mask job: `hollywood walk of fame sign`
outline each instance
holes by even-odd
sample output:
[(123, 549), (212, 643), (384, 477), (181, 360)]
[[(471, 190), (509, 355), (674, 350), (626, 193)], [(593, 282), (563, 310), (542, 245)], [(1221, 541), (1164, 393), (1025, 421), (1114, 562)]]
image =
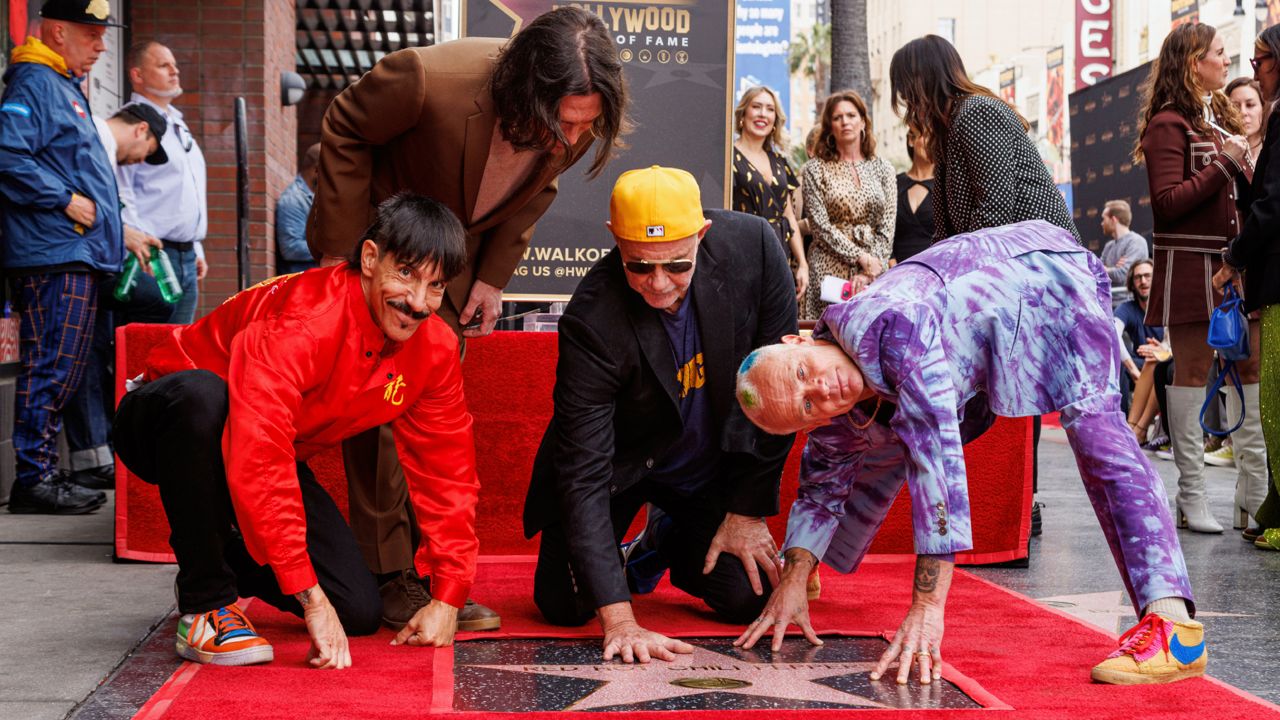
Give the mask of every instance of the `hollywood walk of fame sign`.
[(980, 706), (947, 681), (922, 686), (915, 680), (901, 687), (891, 679), (873, 682), (867, 676), (887, 644), (880, 638), (829, 637), (822, 647), (813, 647), (801, 638), (789, 638), (775, 657), (767, 647), (746, 651), (733, 647), (731, 639), (690, 639), (696, 650), (671, 662), (655, 661), (645, 665), (601, 661), (597, 640), (512, 640), (463, 642), (455, 646), (453, 711), (522, 712), (549, 711), (604, 712), (651, 710), (974, 708)]
[(558, 197), (537, 225), (531, 245), (504, 292), (504, 300), (563, 300), (569, 297), (586, 271), (615, 244), (605, 227), (613, 184), (622, 172), (657, 164), (689, 170), (699, 183), (704, 208), (727, 208), (731, 186), (730, 146), (732, 141), (734, 4), (732, 0), (612, 0), (566, 3), (555, 0), (462, 0), (462, 35), (476, 37), (508, 37), (545, 11), (562, 4), (575, 4), (599, 16), (617, 45), (631, 97), (630, 116), (637, 128), (624, 139), (628, 146), (592, 181), (584, 176), (594, 157), (595, 147), (559, 180)]

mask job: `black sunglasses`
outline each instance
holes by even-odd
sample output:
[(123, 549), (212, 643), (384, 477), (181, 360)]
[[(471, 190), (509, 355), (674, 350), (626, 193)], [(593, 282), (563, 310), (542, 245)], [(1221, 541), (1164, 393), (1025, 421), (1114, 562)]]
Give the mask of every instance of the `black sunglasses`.
[(653, 273), (656, 268), (661, 266), (667, 274), (683, 274), (692, 270), (695, 262), (689, 259), (677, 259), (666, 261), (658, 261), (654, 262), (641, 260), (627, 261), (623, 263), (628, 272), (639, 275), (647, 275)]
[(1263, 62), (1274, 57), (1271, 53), (1267, 53), (1250, 58), (1250, 66), (1256, 71)]

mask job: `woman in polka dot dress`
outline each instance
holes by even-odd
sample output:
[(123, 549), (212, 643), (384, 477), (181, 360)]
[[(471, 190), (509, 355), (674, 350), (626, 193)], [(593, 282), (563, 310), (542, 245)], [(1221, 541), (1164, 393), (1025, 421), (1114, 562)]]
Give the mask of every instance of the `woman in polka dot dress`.
[(756, 86), (746, 90), (735, 109), (735, 125), (738, 137), (734, 144), (733, 163), (733, 197), (731, 209), (759, 216), (769, 221), (788, 255), (797, 285), (797, 299), (802, 298), (808, 282), (809, 270), (791, 201), (792, 193), (800, 186), (797, 177), (783, 153), (784, 144), (782, 128), (787, 120), (773, 90), (764, 86)]
[(892, 248), (897, 196), (895, 171), (887, 161), (875, 155), (875, 141), (865, 104), (857, 93), (847, 90), (832, 94), (825, 103), (815, 157), (804, 165), (802, 189), (814, 239), (809, 251), (810, 280), (802, 312), (802, 318), (817, 319), (827, 304), (820, 299), (822, 279), (829, 275), (852, 281), (856, 290), (863, 288), (886, 268)]
[(1028, 135), (1029, 124), (1007, 103), (969, 79), (956, 48), (941, 37), (930, 35), (909, 42), (893, 54), (890, 69), (891, 93), (895, 110), (904, 115), (907, 126), (928, 139), (928, 153), (935, 161), (934, 207), (935, 239), (1038, 218), (1068, 230), (1080, 240), (1063, 198)]

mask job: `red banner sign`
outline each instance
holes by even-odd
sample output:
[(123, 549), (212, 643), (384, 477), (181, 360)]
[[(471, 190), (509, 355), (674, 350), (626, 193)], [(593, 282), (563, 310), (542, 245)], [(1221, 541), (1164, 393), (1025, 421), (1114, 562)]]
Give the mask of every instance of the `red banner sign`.
[(1111, 75), (1113, 66), (1113, 12), (1111, 0), (1076, 0), (1076, 41), (1074, 90), (1079, 90)]

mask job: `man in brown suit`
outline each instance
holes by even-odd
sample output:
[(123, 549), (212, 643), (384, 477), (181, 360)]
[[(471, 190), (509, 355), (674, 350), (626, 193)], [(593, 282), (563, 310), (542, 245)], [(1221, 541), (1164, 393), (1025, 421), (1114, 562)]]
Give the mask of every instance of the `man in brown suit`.
[[(579, 160), (599, 138), (590, 174), (600, 173), (626, 130), (626, 88), (614, 43), (599, 17), (576, 7), (561, 7), (535, 19), (510, 40), (474, 38), (388, 54), (368, 73), (336, 97), (324, 116), (318, 186), (308, 226), (308, 245), (323, 264), (345, 261), (382, 200), (404, 189), (433, 198), (450, 208), (467, 228), (468, 266), (448, 285), (439, 313), (463, 338), (490, 334), (499, 316), (502, 292), (529, 244), (535, 224), (556, 197), (558, 176)], [(389, 430), (383, 427), (345, 441), (343, 449), (349, 484), (351, 525), (367, 562), (382, 586), (385, 622), (399, 627), (430, 599), (422, 582), (413, 574), (411, 526), (406, 505), (407, 490)], [(501, 618), (471, 600), (459, 614), (459, 631), (497, 629)]]

